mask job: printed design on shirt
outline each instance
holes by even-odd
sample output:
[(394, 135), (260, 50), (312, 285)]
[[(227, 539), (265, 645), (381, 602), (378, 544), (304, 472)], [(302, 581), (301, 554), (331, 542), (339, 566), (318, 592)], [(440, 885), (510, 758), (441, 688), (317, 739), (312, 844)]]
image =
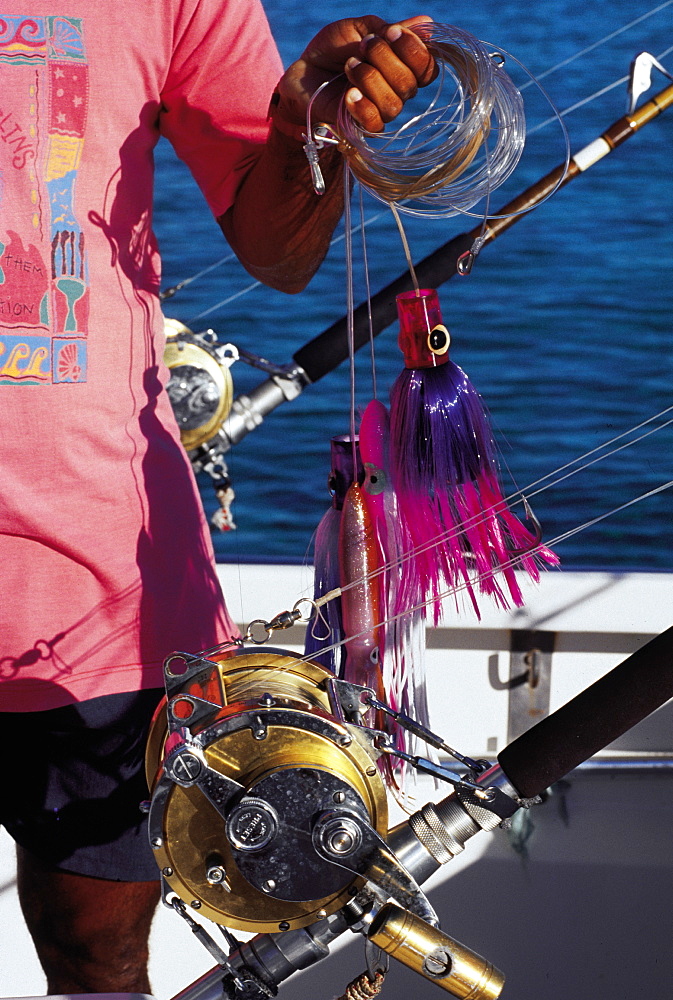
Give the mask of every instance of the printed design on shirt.
[(0, 62), (12, 62), (15, 65), (31, 65), (40, 60), (44, 61), (47, 55), (47, 41), (44, 18), (31, 18), (16, 16), (2, 16), (0, 20)]
[(3, 73), (16, 79), (16, 85), (0, 93), (0, 384), (78, 383), (86, 380), (89, 313), (89, 277), (86, 238), (77, 215), (76, 190), (87, 124), (89, 89), (88, 66), (81, 19), (56, 16), (37, 18), (0, 16), (0, 63), (13, 67)]

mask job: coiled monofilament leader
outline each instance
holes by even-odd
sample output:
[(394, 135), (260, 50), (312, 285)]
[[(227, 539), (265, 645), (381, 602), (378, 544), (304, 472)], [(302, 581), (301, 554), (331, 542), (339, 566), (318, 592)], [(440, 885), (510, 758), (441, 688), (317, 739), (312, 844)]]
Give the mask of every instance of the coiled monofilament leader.
[(506, 180), (515, 168), (523, 150), (526, 131), (523, 98), (502, 66), (504, 58), (472, 35), (454, 26), (428, 23), (416, 28), (438, 65), (439, 73), (435, 94), (428, 108), (391, 132), (371, 133), (360, 128), (342, 104), (336, 130), (340, 150), (347, 159), (351, 172), (375, 197), (388, 204), (395, 203), (401, 211), (413, 215), (447, 217), (459, 214), (471, 214), (469, 210)]

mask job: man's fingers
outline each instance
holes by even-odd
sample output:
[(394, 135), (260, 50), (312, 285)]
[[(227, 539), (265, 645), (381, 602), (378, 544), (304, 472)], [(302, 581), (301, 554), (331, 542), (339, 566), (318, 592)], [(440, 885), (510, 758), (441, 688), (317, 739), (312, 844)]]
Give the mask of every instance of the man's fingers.
[(388, 26), (380, 17), (369, 15), (364, 17), (342, 19), (325, 26), (309, 44), (302, 55), (302, 59), (316, 67), (334, 73), (342, 72), (345, 61), (351, 56), (357, 55), (362, 38), (371, 33), (380, 33)]
[[(363, 96), (371, 104), (377, 109), (382, 122), (389, 122), (398, 115), (402, 109), (404, 101), (416, 91), (416, 82), (413, 75), (395, 73), (392, 84), (375, 66), (351, 57), (346, 64), (345, 70), (349, 81)], [(367, 126), (372, 132), (380, 129)], [(346, 101), (351, 111), (350, 102)]]
[(335, 82), (320, 95), (314, 107), (314, 116), (329, 123), (336, 120), (339, 99), (346, 81), (339, 74), (345, 73), (349, 86), (346, 96), (346, 106), (357, 122), (368, 131), (379, 131), (399, 114), (406, 100), (414, 96), (418, 87), (431, 82), (437, 72), (434, 60), (422, 40), (423, 25), (432, 21), (426, 16), (418, 16), (390, 25), (374, 15), (359, 18), (343, 19), (325, 27), (309, 44), (301, 59), (291, 66), (279, 83), (283, 109), (292, 120), (299, 119), (320, 82), (333, 76)]
[[(358, 101), (347, 101), (349, 110), (360, 124), (372, 131), (379, 131), (385, 123), (392, 121), (400, 112), (405, 102), (415, 95), (419, 86), (425, 86), (433, 79), (437, 71), (435, 61), (418, 34), (403, 24), (382, 25), (379, 34), (372, 33), (364, 37), (361, 43), (359, 57), (352, 57), (346, 62), (345, 70), (350, 83), (361, 92), (366, 101), (363, 105)], [(413, 23), (422, 25), (426, 19), (413, 19)]]
[[(426, 18), (414, 18), (409, 21), (391, 25), (386, 29), (383, 36), (399, 60), (407, 66), (414, 74), (418, 86), (423, 87), (430, 83), (435, 77), (437, 73), (437, 67), (423, 40), (423, 24), (432, 23)], [(419, 31), (411, 30), (411, 26), (416, 26)]]
[(416, 94), (418, 82), (414, 69), (405, 63), (386, 40), (377, 35), (371, 35), (363, 39), (361, 46), (361, 58), (364, 63), (376, 70), (387, 86), (404, 102)]
[(436, 71), (434, 60), (417, 34), (402, 24), (382, 25), (380, 34), (371, 32), (362, 39), (359, 55), (349, 58), (344, 67), (349, 81), (355, 89), (355, 93), (349, 93), (346, 100), (349, 111), (358, 122), (370, 131), (380, 131), (384, 124), (393, 120), (401, 111), (405, 102), (415, 95), (419, 85), (423, 86), (432, 79)]
[(357, 88), (352, 87), (346, 92), (345, 99), (346, 106), (350, 114), (362, 128), (370, 132), (379, 132), (383, 131), (385, 123), (382, 118), (378, 107)]
[(432, 80), (436, 70), (435, 61), (423, 42), (415, 32), (398, 24), (384, 26), (381, 33), (370, 33), (362, 39), (358, 55), (361, 60), (377, 69), (390, 88), (404, 101), (415, 95), (418, 86), (424, 86)]

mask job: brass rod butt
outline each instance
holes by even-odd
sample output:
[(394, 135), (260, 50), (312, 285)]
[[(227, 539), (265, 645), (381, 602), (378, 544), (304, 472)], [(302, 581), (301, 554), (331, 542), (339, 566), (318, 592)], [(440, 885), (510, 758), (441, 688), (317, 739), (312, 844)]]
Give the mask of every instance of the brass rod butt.
[(505, 980), (503, 973), (486, 960), (417, 916), (392, 903), (387, 903), (380, 910), (373, 922), (368, 936), (373, 943), (410, 968), (460, 1000), (495, 1000), (500, 996)]

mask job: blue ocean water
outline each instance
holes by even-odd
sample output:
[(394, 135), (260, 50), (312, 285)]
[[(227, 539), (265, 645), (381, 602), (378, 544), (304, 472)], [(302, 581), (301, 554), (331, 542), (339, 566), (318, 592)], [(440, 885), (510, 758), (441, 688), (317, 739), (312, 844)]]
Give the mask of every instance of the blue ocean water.
[[(673, 424), (571, 476), (567, 464), (673, 405), (673, 249), (672, 108), (484, 249), (469, 279), (454, 278), (441, 289), (444, 318), (452, 333), (452, 358), (466, 370), (488, 405), (500, 450), (506, 491), (529, 487), (528, 494), (548, 540), (585, 527), (556, 546), (566, 568), (673, 570), (673, 489), (633, 502), (673, 479)], [(645, 49), (673, 71), (673, 5), (625, 0), (588, 4), (570, 0), (548, 0), (544, 3), (454, 0), (449, 6), (432, 0), (421, 8), (438, 22), (455, 24), (513, 55), (538, 76), (611, 34), (612, 38), (545, 77), (543, 82), (558, 109), (580, 106), (565, 117), (573, 152), (585, 145), (626, 112), (626, 82), (610, 86), (627, 75), (632, 57)], [(214, 536), (218, 559), (225, 561), (300, 561), (307, 557), (314, 529), (328, 504), (329, 437), (346, 432), (349, 424), (348, 365), (342, 367), (272, 414), (228, 456), (234, 485), (237, 531)], [(235, 261), (225, 264), (189, 285), (166, 304), (166, 312), (197, 330), (212, 326), (222, 338), (284, 364), (298, 348), (346, 312), (344, 253), (340, 242), (306, 291), (291, 298), (261, 287), (239, 294), (254, 282)], [(164, 261), (164, 288), (221, 259), (227, 249), (186, 168), (163, 141), (158, 148), (155, 225)], [(267, 10), (286, 65), (325, 22), (359, 11), (343, 0), (331, 0), (311, 8), (281, 0), (267, 0)], [(376, 291), (404, 270), (405, 262), (392, 217), (372, 199), (366, 203), (366, 216), (380, 216), (367, 229), (372, 288)], [(493, 198), (499, 206), (564, 159), (561, 129), (552, 124), (533, 135), (515, 175)], [(405, 224), (414, 257), (418, 260), (475, 221), (457, 219), (409, 221)], [(377, 378), (382, 399), (402, 366), (393, 327), (377, 339)], [(370, 360), (362, 355), (357, 361), (357, 403), (364, 406), (371, 396)], [(525, 92), (529, 128), (550, 116), (531, 86)], [(245, 392), (264, 378), (239, 363), (233, 369), (236, 393)], [(380, 12), (390, 21), (420, 12), (399, 0), (390, 0)], [(207, 481), (201, 490), (208, 513), (216, 507)], [(364, 297), (361, 265), (355, 275), (357, 301)], [(507, 66), (518, 85), (527, 81), (512, 60)], [(655, 71), (651, 95), (669, 82)], [(629, 506), (592, 525), (588, 523), (624, 505)]]

